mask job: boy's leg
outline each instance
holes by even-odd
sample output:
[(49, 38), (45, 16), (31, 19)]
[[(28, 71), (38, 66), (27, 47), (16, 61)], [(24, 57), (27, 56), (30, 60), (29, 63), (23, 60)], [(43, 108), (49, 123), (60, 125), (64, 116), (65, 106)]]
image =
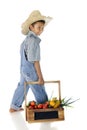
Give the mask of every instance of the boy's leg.
[[(24, 110), (20, 107), (22, 107), (22, 104), (24, 100), (24, 83), (25, 81), (23, 77), (22, 77), (20, 81), (20, 83), (18, 83), (18, 85), (14, 93), (10, 107), (10, 110), (8, 111), (12, 112), (22, 110)], [(28, 92), (29, 86), (27, 86), (26, 90), (26, 94)]]
[(48, 100), (48, 97), (46, 91), (45, 92), (45, 87), (42, 85), (29, 85), (34, 95), (37, 102), (38, 103), (43, 103)]

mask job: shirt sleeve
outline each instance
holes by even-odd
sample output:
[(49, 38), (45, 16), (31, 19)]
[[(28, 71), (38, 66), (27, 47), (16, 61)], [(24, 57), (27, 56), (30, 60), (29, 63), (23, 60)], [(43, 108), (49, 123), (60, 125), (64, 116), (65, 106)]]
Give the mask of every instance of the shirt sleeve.
[(28, 60), (28, 61), (32, 62), (36, 61), (40, 61), (40, 49), (39, 40), (38, 42), (37, 38), (32, 37), (28, 40), (26, 48), (26, 52)]

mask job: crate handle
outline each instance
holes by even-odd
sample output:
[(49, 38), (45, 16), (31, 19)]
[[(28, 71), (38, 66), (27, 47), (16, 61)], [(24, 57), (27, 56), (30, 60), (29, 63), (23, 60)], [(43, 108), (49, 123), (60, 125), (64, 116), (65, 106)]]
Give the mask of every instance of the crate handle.
[[(25, 102), (25, 108), (27, 104), (27, 103), (26, 96), (27, 98), (26, 93), (26, 85), (31, 84), (39, 84), (39, 82), (35, 81), (30, 81), (28, 82), (24, 82), (24, 90)], [(44, 83), (58, 83), (58, 87), (59, 99), (61, 102), (61, 91), (60, 84), (60, 80), (55, 80), (57, 81), (44, 81)]]

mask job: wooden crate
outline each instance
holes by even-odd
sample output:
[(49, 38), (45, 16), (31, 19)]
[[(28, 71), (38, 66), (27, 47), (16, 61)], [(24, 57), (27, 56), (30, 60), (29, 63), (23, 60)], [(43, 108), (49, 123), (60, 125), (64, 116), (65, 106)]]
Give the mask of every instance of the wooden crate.
[(55, 108), (41, 109), (35, 109), (31, 110), (28, 108), (26, 108), (26, 121), (30, 122), (28, 123), (37, 122), (46, 122), (51, 121), (49, 122), (54, 121), (60, 121), (64, 120), (64, 109), (63, 108), (59, 108), (53, 109)]
[[(61, 107), (57, 108), (53, 108), (39, 109), (29, 109), (27, 106), (26, 91), (26, 85), (29, 84), (37, 84), (37, 82), (26, 82), (24, 86), (25, 86), (25, 115), (26, 121), (30, 123), (37, 122), (46, 122), (51, 121), (49, 122), (54, 121), (60, 121), (64, 120), (64, 108)], [(59, 99), (61, 102), (61, 96), (60, 85), (60, 81), (59, 80), (57, 81), (45, 81), (45, 83), (58, 83), (58, 87)]]

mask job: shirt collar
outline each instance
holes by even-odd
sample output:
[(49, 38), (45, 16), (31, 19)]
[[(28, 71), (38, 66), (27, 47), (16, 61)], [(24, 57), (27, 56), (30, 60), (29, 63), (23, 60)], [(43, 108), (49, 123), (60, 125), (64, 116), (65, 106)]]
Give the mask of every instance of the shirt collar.
[(40, 44), (41, 39), (34, 33), (35, 32), (29, 31), (28, 36), (32, 36), (33, 35), (38, 41)]

